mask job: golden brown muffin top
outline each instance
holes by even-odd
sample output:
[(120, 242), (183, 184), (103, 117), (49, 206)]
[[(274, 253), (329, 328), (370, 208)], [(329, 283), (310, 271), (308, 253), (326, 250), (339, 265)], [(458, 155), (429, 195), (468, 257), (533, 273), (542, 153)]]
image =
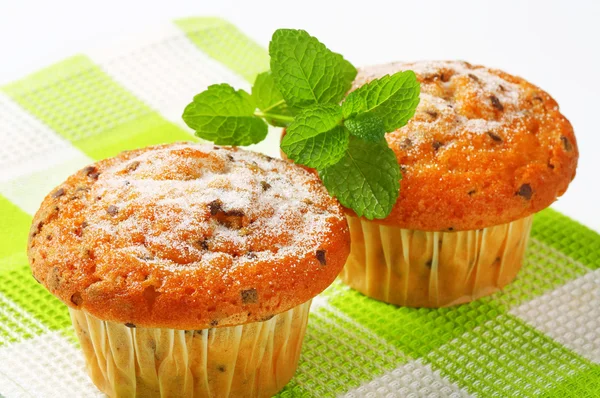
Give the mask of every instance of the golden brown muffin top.
[(397, 63), (361, 68), (353, 86), (353, 90), (374, 79), (403, 70), (413, 69), (421, 83), (420, 103), (413, 118), (403, 127), (386, 135), (387, 141), (396, 154), (403, 173), (400, 196), (392, 212), (382, 223), (410, 229), (447, 231), (476, 229), (505, 223), (527, 216), (548, 206), (564, 193), (575, 174), (578, 157), (578, 148), (571, 124), (559, 111), (557, 103), (544, 91), (522, 79), (503, 72), (458, 61), (425, 61), (412, 63)]
[(28, 254), (34, 277), (69, 306), (86, 311), (101, 319), (141, 326), (192, 329), (232, 325), (264, 320), (310, 299), (327, 287), (340, 271), (349, 252), (349, 235), (342, 209), (328, 194), (314, 175), (289, 163), (244, 150), (204, 145), (180, 143), (129, 151), (80, 170), (46, 197), (34, 218), (31, 230)]

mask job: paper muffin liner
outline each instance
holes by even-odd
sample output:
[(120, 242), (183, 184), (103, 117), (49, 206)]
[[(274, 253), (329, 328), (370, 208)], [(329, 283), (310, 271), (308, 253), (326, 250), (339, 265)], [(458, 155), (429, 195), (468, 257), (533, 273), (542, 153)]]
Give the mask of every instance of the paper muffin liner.
[(157, 328), (128, 327), (124, 324), (101, 320), (81, 310), (70, 309), (71, 318), (85, 357), (88, 372), (92, 380), (101, 391), (112, 397), (269, 397), (282, 389), (295, 373), (306, 328), (311, 300), (265, 321), (230, 327), (195, 330), (181, 330)]
[(533, 215), (509, 223), (476, 230), (449, 232), (435, 232), (405, 229), (383, 225), (353, 216), (347, 216), (351, 235), (351, 253), (340, 275), (343, 282), (371, 298), (397, 305), (415, 307), (443, 307), (469, 302), (496, 292), (514, 279), (521, 267), (532, 223)]

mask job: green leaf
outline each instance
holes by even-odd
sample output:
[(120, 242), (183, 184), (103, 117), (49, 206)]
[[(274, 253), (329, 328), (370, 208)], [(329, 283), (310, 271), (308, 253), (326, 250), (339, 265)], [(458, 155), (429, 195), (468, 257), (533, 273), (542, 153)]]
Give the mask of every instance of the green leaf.
[(255, 102), (249, 94), (242, 90), (237, 91), (228, 84), (210, 85), (207, 90), (195, 96), (192, 102), (184, 109), (183, 119), (188, 126), (196, 131), (196, 135), (219, 145), (248, 145), (260, 142), (266, 137), (268, 129), (266, 122), (253, 115), (256, 108)]
[(383, 120), (385, 132), (391, 132), (405, 125), (414, 114), (419, 101), (420, 85), (413, 71), (408, 70), (390, 75), (374, 80), (367, 84), (362, 86), (348, 95), (342, 106), (344, 118), (348, 119), (360, 113), (370, 112), (379, 117)]
[(350, 135), (349, 145), (342, 159), (333, 165), (319, 171), (319, 175), (331, 195), (337, 197), (341, 204), (354, 210), (358, 216), (363, 216), (370, 220), (374, 218), (382, 219), (389, 215), (398, 197), (401, 177), (398, 161), (394, 153), (387, 145), (386, 141), (382, 140), (376, 143), (363, 140)]
[(342, 114), (340, 105), (316, 105), (301, 111), (286, 130), (286, 134), (281, 143), (281, 148), (289, 158), (300, 164), (317, 169), (326, 167), (335, 163), (343, 156), (348, 144), (349, 135), (348, 130), (341, 125)]
[(269, 46), (269, 53), (271, 57), (271, 69), (274, 80), (281, 93), (289, 106), (304, 108), (316, 104), (338, 104), (350, 88), (356, 74), (356, 69), (340, 55), (332, 52), (316, 39), (303, 30), (279, 29), (274, 33)]
[(386, 133), (382, 119), (375, 115), (369, 112), (359, 114), (352, 118), (345, 121), (344, 124), (352, 135), (359, 137), (368, 141), (376, 142), (380, 141), (384, 138)]
[[(257, 75), (256, 79), (252, 88), (252, 96), (258, 107), (265, 115), (265, 117), (268, 123), (274, 126), (281, 127), (285, 127), (290, 124), (288, 121), (282, 120), (276, 116), (293, 117), (293, 113), (285, 101), (281, 93), (276, 86), (271, 73), (268, 71)], [(274, 115), (274, 117), (269, 117), (270, 115)]]

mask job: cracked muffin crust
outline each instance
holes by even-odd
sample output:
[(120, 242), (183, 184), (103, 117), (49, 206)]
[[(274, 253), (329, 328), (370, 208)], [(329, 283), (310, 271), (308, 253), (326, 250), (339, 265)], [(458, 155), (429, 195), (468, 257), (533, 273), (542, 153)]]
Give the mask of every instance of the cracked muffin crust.
[(391, 214), (385, 220), (374, 220), (379, 223), (409, 229), (432, 231), (472, 230), (510, 222), (528, 216), (548, 206), (564, 193), (575, 174), (578, 157), (578, 148), (571, 124), (560, 112), (557, 103), (544, 91), (522, 79), (500, 71), (457, 61), (425, 61), (412, 63), (395, 63), (361, 68), (353, 85), (353, 90), (374, 79), (403, 70), (413, 70), (421, 83), (420, 103), (413, 118), (403, 127), (386, 135), (387, 141), (396, 154), (403, 174), (399, 198)]
[(177, 143), (124, 152), (116, 157), (100, 161), (79, 171), (47, 196), (34, 218), (30, 233), (28, 253), (34, 277), (70, 307), (83, 310), (101, 319), (137, 326), (183, 329), (196, 329), (234, 325), (265, 320), (311, 299), (331, 283), (342, 268), (349, 252), (349, 235), (346, 220), (338, 203), (330, 197), (314, 175), (287, 162), (239, 149), (196, 144)]

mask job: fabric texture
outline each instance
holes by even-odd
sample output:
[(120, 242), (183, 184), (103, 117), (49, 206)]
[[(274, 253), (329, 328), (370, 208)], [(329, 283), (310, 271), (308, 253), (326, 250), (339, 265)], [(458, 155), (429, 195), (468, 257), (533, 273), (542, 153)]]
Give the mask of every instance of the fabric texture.
[[(31, 218), (45, 195), (74, 171), (93, 161), (118, 154), (122, 150), (164, 142), (197, 140), (181, 120), (182, 110), (192, 97), (212, 83), (226, 82), (247, 90), (257, 73), (268, 69), (268, 56), (264, 48), (253, 42), (234, 26), (217, 18), (189, 18), (158, 27), (106, 49), (94, 50), (72, 57), (0, 89), (0, 395), (7, 397), (89, 397), (102, 396), (88, 379), (66, 307), (32, 279), (26, 257), (26, 242)], [(499, 293), (466, 305), (442, 309), (415, 309), (391, 306), (366, 297), (337, 282), (315, 299), (297, 374), (278, 396), (289, 397), (600, 397), (600, 235), (551, 209), (536, 214), (525, 263), (515, 282)], [(249, 148), (278, 156), (279, 130), (273, 128), (267, 141)]]

